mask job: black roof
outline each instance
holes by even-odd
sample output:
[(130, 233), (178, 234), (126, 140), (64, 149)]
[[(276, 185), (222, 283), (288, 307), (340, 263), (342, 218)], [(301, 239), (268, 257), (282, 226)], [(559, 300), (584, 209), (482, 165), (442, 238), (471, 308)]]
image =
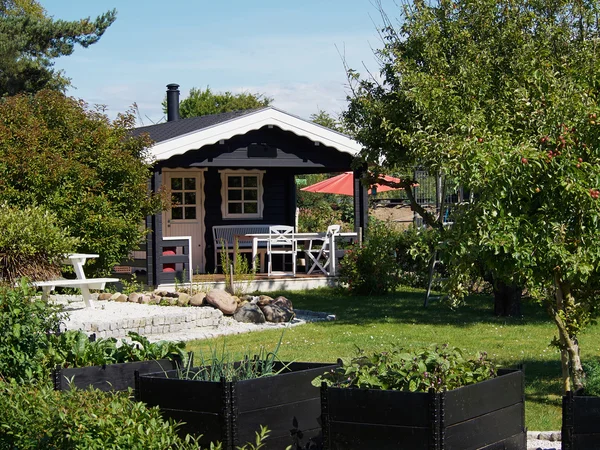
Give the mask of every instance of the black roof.
[(177, 120), (133, 129), (131, 133), (134, 136), (138, 136), (144, 133), (148, 133), (152, 140), (157, 143), (181, 136), (196, 131), (206, 128), (259, 111), (265, 108), (230, 112), (218, 114), (195, 117)]

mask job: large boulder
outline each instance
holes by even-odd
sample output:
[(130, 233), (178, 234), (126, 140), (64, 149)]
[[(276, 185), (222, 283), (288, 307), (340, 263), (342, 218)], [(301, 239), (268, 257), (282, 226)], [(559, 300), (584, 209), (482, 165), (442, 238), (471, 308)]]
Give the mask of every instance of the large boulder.
[(264, 323), (266, 320), (264, 315), (260, 308), (256, 305), (248, 302), (236, 310), (233, 316), (234, 319), (240, 322), (249, 323), (258, 323), (256, 324)]
[(206, 302), (206, 293), (204, 292), (200, 292), (195, 294), (191, 297), (190, 302), (189, 302), (191, 306), (197, 306), (195, 307), (203, 306)]
[(234, 297), (225, 291), (218, 289), (213, 289), (207, 293), (206, 298), (207, 303), (222, 311), (226, 315), (230, 315), (234, 314), (238, 306), (236, 301)]
[(295, 315), (293, 311), (289, 309), (284, 306), (280, 306), (272, 304), (267, 304), (269, 305), (259, 306), (268, 322), (279, 323), (289, 322)]
[(285, 297), (284, 296), (280, 296), (273, 300), (272, 305), (282, 306), (292, 311), (293, 311), (293, 306), (291, 301)]

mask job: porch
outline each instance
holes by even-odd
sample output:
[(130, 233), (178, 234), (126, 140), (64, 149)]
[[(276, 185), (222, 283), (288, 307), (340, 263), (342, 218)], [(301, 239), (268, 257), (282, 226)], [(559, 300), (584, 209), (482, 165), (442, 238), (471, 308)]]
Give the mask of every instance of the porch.
[[(337, 285), (337, 277), (326, 276), (323, 274), (308, 274), (298, 273), (295, 277), (288, 275), (275, 275), (269, 276), (265, 273), (258, 273), (253, 276), (246, 276), (245, 279), (238, 275), (234, 275), (233, 284), (247, 293), (251, 293), (258, 292), (262, 293), (280, 291), (296, 291), (320, 288), (325, 287), (333, 287)], [(163, 283), (158, 286), (159, 289), (170, 290), (174, 290), (179, 287), (186, 286), (191, 286), (194, 290), (206, 291), (213, 289), (225, 289), (226, 283), (224, 274), (200, 274), (193, 276), (192, 282), (183, 283), (179, 282), (175, 283)]]

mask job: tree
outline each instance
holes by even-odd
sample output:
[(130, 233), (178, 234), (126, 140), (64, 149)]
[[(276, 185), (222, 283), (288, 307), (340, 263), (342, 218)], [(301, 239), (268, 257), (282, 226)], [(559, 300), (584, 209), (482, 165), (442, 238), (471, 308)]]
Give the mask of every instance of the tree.
[[(245, 92), (234, 94), (229, 91), (217, 93), (213, 93), (209, 86), (204, 90), (193, 88), (190, 91), (189, 96), (180, 102), (180, 117), (185, 118), (222, 113), (241, 110), (258, 109), (266, 107), (271, 105), (273, 99), (263, 94)], [(166, 99), (163, 103), (163, 109), (166, 114)]]
[(599, 31), (596, 18), (600, 10), (596, 2), (506, 0), (442, 1), (402, 3), (398, 27), (384, 14), (383, 47), (380, 51), (382, 83), (372, 79), (361, 79), (358, 73), (348, 70), (354, 91), (345, 119), (365, 148), (364, 158), (375, 165), (384, 159), (386, 165), (405, 167), (417, 164), (448, 177), (475, 193), (475, 200), (455, 212), (453, 228), (444, 231), (431, 215), (424, 214), (427, 222), (444, 232), (453, 271), (450, 298), (459, 299), (465, 292), (465, 279), (482, 267), (507, 285), (524, 285), (532, 296), (545, 302), (559, 333), (556, 342), (561, 351), (564, 390), (583, 387), (577, 335), (597, 305), (600, 258), (600, 238), (596, 231), (600, 218), (599, 192), (600, 176), (599, 103), (600, 69)]
[(0, 202), (22, 208), (32, 205), (38, 205), (55, 213), (57, 226), (68, 229), (71, 236), (79, 239), (78, 247), (70, 250), (99, 254), (96, 269), (106, 271), (127, 256), (129, 251), (137, 247), (145, 235), (142, 219), (156, 211), (159, 205), (159, 196), (148, 193), (147, 182), (150, 174), (148, 156), (149, 138), (130, 138), (129, 132), (135, 122), (131, 113), (120, 115), (113, 123), (101, 112), (88, 110), (86, 104), (57, 92), (45, 90), (34, 95), (22, 94), (0, 100)]
[(345, 133), (344, 125), (342, 121), (337, 118), (332, 116), (324, 110), (319, 109), (317, 113), (311, 114), (310, 119), (313, 122), (317, 124), (341, 133)]
[(70, 81), (61, 73), (53, 69), (53, 60), (58, 57), (72, 54), (76, 44), (86, 47), (98, 41), (105, 31), (116, 19), (116, 11), (112, 10), (98, 17), (93, 21), (87, 18), (76, 21), (55, 20), (47, 16), (41, 5), (36, 0), (0, 0), (0, 95), (13, 95), (20, 92), (35, 92), (46, 88), (64, 91)]

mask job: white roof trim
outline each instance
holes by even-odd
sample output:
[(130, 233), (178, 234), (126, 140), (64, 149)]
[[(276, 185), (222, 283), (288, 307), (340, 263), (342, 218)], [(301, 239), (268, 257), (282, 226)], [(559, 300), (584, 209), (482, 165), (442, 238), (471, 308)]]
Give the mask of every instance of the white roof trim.
[(189, 150), (198, 149), (203, 146), (210, 145), (229, 138), (262, 128), (264, 126), (273, 125), (285, 130), (335, 148), (339, 151), (355, 155), (361, 150), (360, 144), (347, 136), (324, 127), (270, 107), (246, 115), (158, 143), (150, 148), (151, 154), (155, 161), (165, 160), (173, 156), (183, 154)]

